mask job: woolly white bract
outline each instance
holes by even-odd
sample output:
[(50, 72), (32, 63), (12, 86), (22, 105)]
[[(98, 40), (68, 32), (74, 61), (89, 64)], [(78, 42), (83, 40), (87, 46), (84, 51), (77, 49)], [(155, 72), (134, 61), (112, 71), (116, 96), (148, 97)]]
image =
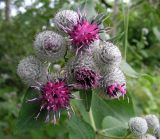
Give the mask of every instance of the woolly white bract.
[(63, 30), (68, 29), (72, 29), (75, 24), (77, 24), (77, 23), (79, 19), (79, 17), (78, 13), (72, 10), (61, 10), (63, 11), (59, 11), (56, 15), (55, 14), (54, 21), (56, 28), (58, 28), (60, 31), (65, 33), (65, 31)]
[[(116, 98), (120, 98), (118, 97), (122, 96), (126, 94), (121, 90), (122, 88), (125, 92), (126, 90), (126, 81), (125, 77), (123, 73), (119, 68), (114, 68), (116, 69), (112, 69), (107, 72), (106, 73), (103, 77), (101, 81), (101, 85), (102, 91), (100, 91), (100, 95), (106, 98), (110, 98), (108, 99), (113, 98), (111, 99)], [(109, 91), (109, 87), (110, 87), (112, 86), (115, 88), (111, 91)], [(119, 85), (120, 89), (120, 90), (119, 91), (117, 87), (118, 87)]]
[(146, 120), (140, 117), (133, 117), (135, 118), (131, 118), (129, 121), (129, 126), (130, 130), (132, 133), (133, 134), (137, 136), (141, 136), (145, 134), (147, 132), (148, 128)]
[(38, 81), (40, 83), (45, 83), (47, 80), (47, 71), (45, 66), (40, 60), (33, 56), (28, 56), (30, 57), (27, 57), (20, 61), (20, 63), (18, 65), (17, 69), (17, 73), (22, 80), (23, 81), (30, 86), (32, 85), (36, 85)]
[(35, 52), (39, 59), (43, 60), (41, 61), (46, 61), (55, 62), (61, 59), (65, 55), (66, 49), (66, 43), (64, 38), (60, 35), (52, 31), (45, 31), (41, 32), (36, 36), (34, 44), (34, 48)]
[(93, 57), (96, 64), (100, 69), (101, 71), (105, 73), (107, 71), (114, 68), (119, 67), (122, 59), (121, 53), (118, 47), (109, 42), (102, 42), (104, 43), (100, 43), (99, 47), (95, 47), (93, 54)]
[(145, 116), (145, 118), (147, 122), (149, 128), (154, 129), (158, 128), (160, 126), (159, 121), (159, 119), (154, 115), (150, 114), (150, 115)]

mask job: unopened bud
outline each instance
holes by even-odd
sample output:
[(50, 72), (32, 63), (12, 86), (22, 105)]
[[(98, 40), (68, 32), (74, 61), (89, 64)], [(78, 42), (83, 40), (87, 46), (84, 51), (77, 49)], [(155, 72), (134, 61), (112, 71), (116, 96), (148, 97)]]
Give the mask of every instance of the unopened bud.
[(133, 117), (135, 118), (131, 118), (129, 121), (129, 126), (130, 130), (132, 133), (133, 134), (136, 136), (141, 136), (145, 134), (147, 132), (148, 128), (146, 120), (140, 117)]

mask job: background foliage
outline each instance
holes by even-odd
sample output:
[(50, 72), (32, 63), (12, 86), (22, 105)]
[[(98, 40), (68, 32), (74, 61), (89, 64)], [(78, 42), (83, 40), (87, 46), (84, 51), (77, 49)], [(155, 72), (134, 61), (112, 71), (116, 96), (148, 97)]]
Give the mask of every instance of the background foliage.
[[(16, 67), (19, 61), (24, 57), (33, 53), (32, 51), (32, 47), (35, 34), (41, 31), (43, 26), (45, 26), (49, 29), (55, 30), (51, 21), (56, 12), (61, 9), (74, 8), (83, 3), (83, 1), (59, 0), (52, 1), (50, 0), (36, 0), (29, 6), (24, 5), (25, 0), (14, 0), (9, 3), (17, 9), (25, 8), (25, 12), (18, 11), (16, 15), (11, 17), (7, 21), (5, 18), (5, 8), (0, 8), (0, 138), (7, 139), (19, 139), (23, 138), (40, 139), (87, 139), (120, 138), (132, 138), (129, 136), (127, 137), (127, 122), (129, 118), (135, 115), (144, 115), (150, 113), (160, 114), (160, 103), (159, 98), (160, 94), (160, 52), (159, 54), (160, 46), (160, 3), (156, 0), (134, 0), (127, 4), (117, 0), (113, 1), (101, 0), (88, 0), (86, 3), (88, 17), (93, 15), (97, 12), (99, 13), (104, 12), (108, 14), (109, 18), (104, 21), (104, 26), (108, 26), (113, 27), (112, 31), (109, 35), (110, 38), (117, 36), (113, 41), (114, 43), (118, 45), (127, 61), (129, 64), (123, 62), (122, 67), (128, 78), (128, 97), (131, 99), (129, 104), (126, 97), (124, 100), (114, 100), (110, 101), (101, 99), (93, 92), (92, 97), (91, 112), (86, 112), (83, 101), (71, 101), (76, 113), (69, 121), (64, 113), (59, 124), (55, 126), (52, 124), (41, 124), (42, 120), (36, 121), (33, 118), (33, 114), (28, 117), (28, 107), (31, 107), (23, 103), (23, 107), (21, 106), (26, 90), (27, 92), (26, 97), (30, 97), (31, 93), (27, 89), (20, 80), (16, 74)], [(127, 33), (127, 23), (129, 23), (128, 34)], [(19, 113), (21, 107), (20, 117), (18, 119)], [(33, 109), (37, 106), (33, 106), (32, 109)]]

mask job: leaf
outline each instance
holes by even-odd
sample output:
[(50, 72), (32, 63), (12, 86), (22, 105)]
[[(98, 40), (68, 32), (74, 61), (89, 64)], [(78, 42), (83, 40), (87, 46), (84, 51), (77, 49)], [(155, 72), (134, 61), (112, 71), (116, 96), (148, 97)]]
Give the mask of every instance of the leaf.
[(128, 126), (127, 127), (127, 122), (125, 123), (121, 121), (116, 118), (110, 116), (106, 116), (103, 120), (102, 125), (103, 130), (100, 131), (103, 135), (114, 138), (120, 138), (125, 136), (127, 132)]
[(151, 83), (154, 83), (155, 82), (154, 78), (150, 75), (146, 74), (142, 74), (140, 75)]
[(92, 110), (95, 123), (97, 128), (100, 129), (102, 128), (102, 126), (101, 124), (103, 120), (106, 116), (111, 116), (116, 118), (122, 122), (126, 123), (127, 122), (129, 121), (130, 117), (134, 117), (135, 116), (134, 109), (131, 97), (130, 97), (128, 92), (127, 96), (129, 97), (129, 104), (126, 96), (124, 99), (121, 96), (120, 100), (115, 99), (113, 100), (106, 100), (101, 98), (98, 94), (100, 92), (94, 92), (92, 98)]
[(87, 123), (79, 117), (78, 118), (75, 114), (68, 122), (69, 133), (70, 139), (95, 139), (95, 133), (92, 127)]
[(93, 0), (85, 0), (84, 3), (84, 13), (88, 14), (87, 15), (87, 18), (90, 18), (94, 16), (95, 14), (96, 16), (96, 9), (95, 11), (96, 2)]
[(128, 76), (133, 78), (137, 78), (141, 75), (135, 71), (125, 60), (122, 60), (121, 65), (122, 66), (120, 66), (123, 72)]
[(158, 40), (160, 41), (160, 30), (159, 32), (158, 27), (153, 27), (153, 32), (157, 39)]
[(110, 41), (114, 42), (120, 39), (124, 36), (124, 32), (123, 32), (115, 36), (113, 36), (113, 37), (106, 40), (106, 41)]
[(106, 15), (108, 14), (102, 13), (101, 13), (97, 15), (94, 20), (97, 24), (101, 23), (108, 18), (110, 17)]
[(80, 98), (81, 98), (87, 112), (89, 112), (91, 104), (92, 98), (92, 90), (85, 90), (87, 91), (82, 91), (78, 92), (80, 93)]
[(31, 99), (36, 97), (37, 95), (36, 91), (31, 88), (29, 88), (26, 93), (24, 98), (22, 106), (20, 110), (19, 116), (17, 122), (17, 129), (22, 130), (24, 130), (34, 128), (38, 128), (42, 126), (43, 124), (44, 126), (45, 115), (46, 115), (44, 111), (42, 111), (38, 119), (37, 120), (34, 118), (38, 113), (40, 109), (40, 104), (36, 102), (32, 103), (26, 102), (26, 100)]
[[(89, 114), (90, 113), (86, 112), (86, 109), (84, 105), (83, 100), (78, 100), (74, 99), (71, 101), (71, 105), (73, 108), (75, 112), (76, 110), (78, 114), (79, 112), (83, 118), (83, 120), (89, 124), (90, 124), (90, 121)], [(77, 92), (73, 94), (75, 94), (79, 99), (80, 97), (79, 93), (80, 94), (81, 93)]]

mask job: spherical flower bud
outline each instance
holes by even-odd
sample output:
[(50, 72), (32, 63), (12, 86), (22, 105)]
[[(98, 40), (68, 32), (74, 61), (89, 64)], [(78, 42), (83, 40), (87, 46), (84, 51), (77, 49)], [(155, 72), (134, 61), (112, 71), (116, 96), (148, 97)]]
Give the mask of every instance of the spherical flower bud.
[(55, 62), (59, 60), (65, 55), (66, 49), (66, 43), (63, 37), (60, 35), (52, 31), (44, 31), (40, 33), (36, 36), (34, 44), (34, 49), (36, 53), (36, 54), (39, 58), (40, 59), (44, 61), (46, 61)]
[(74, 82), (75, 82), (75, 88), (80, 89), (86, 89), (84, 90), (95, 88), (98, 86), (99, 86), (99, 81), (101, 77), (92, 59), (92, 57), (86, 54), (82, 55), (84, 56), (80, 55), (73, 60), (72, 61), (68, 66), (68, 70), (67, 68), (68, 74), (68, 78), (73, 80), (71, 81)]
[(129, 128), (133, 135), (134, 134), (136, 136), (141, 136), (145, 134), (147, 132), (148, 128), (146, 120), (140, 117), (133, 117), (135, 118), (131, 118), (129, 121)]
[[(101, 70), (103, 72), (104, 72), (108, 69), (113, 69), (115, 67), (119, 67), (121, 62), (122, 57), (121, 54), (121, 53), (118, 47), (109, 42), (104, 42), (100, 44), (100, 46), (95, 48), (93, 53), (93, 57), (96, 64)], [(102, 66), (103, 65), (105, 66)]]
[(118, 98), (121, 96), (124, 96), (126, 93), (126, 82), (125, 77), (123, 73), (119, 68), (114, 68), (116, 69), (113, 69), (107, 72), (104, 76), (101, 81), (101, 88), (104, 89), (100, 92), (100, 96), (111, 99)]
[(150, 134), (145, 134), (147, 135), (143, 135), (138, 138), (140, 139), (156, 139), (156, 137)]
[(157, 127), (154, 132), (154, 133), (157, 138), (158, 139), (160, 139), (160, 127)]
[(157, 116), (151, 114), (146, 116), (145, 117), (145, 118), (147, 122), (149, 128), (154, 129), (158, 128), (160, 126), (159, 122), (159, 118), (158, 120)]
[(32, 85), (36, 85), (38, 81), (40, 83), (45, 83), (47, 80), (47, 70), (45, 66), (40, 60), (35, 57), (31, 56), (28, 57), (20, 61), (19, 65), (18, 63), (17, 72), (18, 76), (27, 84), (30, 86)]
[(65, 34), (66, 30), (67, 29), (73, 29), (74, 25), (76, 25), (79, 19), (79, 17), (78, 13), (72, 10), (63, 10), (61, 11), (60, 11), (55, 15), (54, 20), (55, 25), (62, 33), (62, 30)]

